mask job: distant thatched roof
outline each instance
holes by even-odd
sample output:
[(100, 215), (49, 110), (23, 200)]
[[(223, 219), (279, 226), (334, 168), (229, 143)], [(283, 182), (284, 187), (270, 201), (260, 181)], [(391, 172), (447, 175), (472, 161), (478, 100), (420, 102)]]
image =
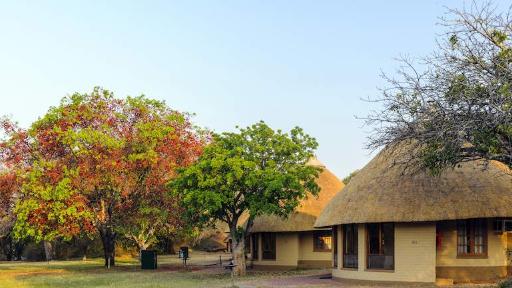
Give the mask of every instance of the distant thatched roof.
[(339, 194), (334, 197), (317, 219), (314, 227), (323, 227), (340, 224), (382, 222), (405, 222), (428, 221), (494, 217), (512, 217), (512, 177), (507, 167), (500, 162), (489, 162), (487, 167), (483, 161), (475, 161), (463, 163), (457, 168), (444, 170), (439, 176), (433, 176), (426, 171), (406, 172), (408, 165), (401, 161), (407, 155), (411, 155), (407, 145), (397, 145), (382, 151), (361, 170)]
[(318, 160), (314, 159), (309, 162), (309, 165), (321, 166), (323, 170), (316, 182), (322, 190), (319, 193), (318, 198), (309, 194), (307, 199), (303, 200), (295, 212), (285, 219), (271, 215), (264, 215), (255, 218), (251, 232), (278, 232), (301, 231), (305, 231), (316, 230), (313, 226), (316, 219), (323, 209), (324, 207), (344, 186), (342, 182), (322, 164)]

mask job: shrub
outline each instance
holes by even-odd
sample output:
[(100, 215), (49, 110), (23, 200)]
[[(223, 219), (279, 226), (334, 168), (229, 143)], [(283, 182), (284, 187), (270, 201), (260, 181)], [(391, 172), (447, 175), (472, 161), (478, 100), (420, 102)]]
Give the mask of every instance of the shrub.
[(512, 288), (512, 278), (511, 278), (504, 280), (498, 283), (497, 288)]

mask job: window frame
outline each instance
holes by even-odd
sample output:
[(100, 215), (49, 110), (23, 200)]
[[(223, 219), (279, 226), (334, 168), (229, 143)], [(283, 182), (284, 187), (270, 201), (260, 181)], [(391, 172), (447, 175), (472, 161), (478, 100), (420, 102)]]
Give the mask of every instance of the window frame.
[[(262, 260), (271, 261), (275, 261), (277, 258), (277, 252), (276, 245), (277, 247), (276, 240), (276, 233), (268, 232), (263, 232), (265, 233), (261, 233), (261, 238), (262, 246), (261, 244), (262, 256)], [(265, 244), (266, 240), (270, 240), (270, 246), (272, 246), (271, 250), (265, 250)], [(270, 257), (269, 254), (266, 253), (270, 253)], [(268, 236), (269, 238), (266, 237)]]
[[(476, 218), (478, 219), (473, 219), (457, 220), (456, 225), (456, 236), (457, 240), (456, 249), (456, 254), (457, 258), (488, 258), (488, 223), (485, 219)], [(460, 242), (460, 232), (461, 234), (460, 228), (462, 224), (467, 226), (468, 224), (470, 227), (469, 246), (471, 252), (467, 253), (463, 253), (459, 252), (459, 246), (464, 246)], [(474, 227), (475, 227), (477, 221), (479, 221), (482, 226), (482, 247), (483, 253), (475, 253), (475, 231)], [(468, 237), (466, 234), (466, 238)]]
[[(331, 252), (332, 250), (332, 239), (333, 241), (332, 235), (332, 231), (326, 230), (316, 230), (318, 231), (313, 231), (313, 252)], [(317, 245), (320, 240), (320, 237), (330, 237), (331, 239), (331, 248), (327, 248), (323, 249), (318, 247), (318, 245)]]
[(339, 264), (338, 257), (338, 226), (333, 226), (331, 232), (332, 230), (332, 254), (333, 252), (332, 259), (333, 268), (338, 268)]
[[(343, 241), (343, 248), (342, 255), (343, 260), (342, 263), (342, 267), (345, 269), (358, 269), (359, 265), (359, 242), (358, 244), (359, 238), (359, 229), (358, 224), (347, 224), (343, 225), (343, 233), (342, 237)], [(346, 233), (349, 226), (350, 226), (354, 233), (354, 238), (356, 239), (352, 239), (355, 244), (355, 254), (347, 254), (346, 252), (347, 237)], [(356, 256), (356, 267), (352, 267), (346, 266), (345, 261), (345, 257), (348, 256)]]
[[(395, 269), (395, 224), (390, 222), (382, 222), (380, 223), (368, 223), (365, 225), (366, 239), (366, 262), (365, 269), (371, 271), (394, 271)], [(382, 239), (385, 238), (384, 233), (383, 225), (387, 224), (392, 225), (392, 229), (393, 233), (392, 237), (393, 241), (393, 251), (392, 255), (385, 255), (383, 251), (384, 247)], [(379, 254), (370, 254), (370, 234), (368, 229), (369, 225), (378, 225), (379, 229)], [(393, 258), (392, 268), (381, 268), (369, 267), (370, 263), (370, 256), (392, 256)]]

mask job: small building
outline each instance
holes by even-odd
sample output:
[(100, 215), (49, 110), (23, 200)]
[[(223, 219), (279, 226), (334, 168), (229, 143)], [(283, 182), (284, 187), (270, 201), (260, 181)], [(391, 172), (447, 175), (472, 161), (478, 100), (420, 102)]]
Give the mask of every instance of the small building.
[(410, 162), (404, 161), (410, 153), (406, 145), (397, 145), (382, 151), (372, 160), (347, 184), (342, 193), (337, 194), (325, 208), (315, 223), (315, 227), (332, 227), (335, 233), (333, 254), (334, 260), (332, 274), (333, 278), (386, 281), (427, 282), (466, 282), (496, 279), (510, 275), (510, 260), (508, 255), (512, 245), (510, 232), (512, 221), (507, 219), (512, 216), (512, 177), (508, 168), (503, 163), (476, 161), (462, 163), (455, 168), (446, 170), (435, 176), (427, 172), (411, 170)]
[(266, 215), (255, 218), (250, 237), (248, 253), (249, 265), (258, 268), (287, 269), (296, 268), (315, 268), (332, 267), (332, 233), (330, 227), (319, 229), (313, 227), (317, 217), (326, 205), (344, 186), (342, 182), (322, 164), (317, 160), (312, 160), (309, 165), (320, 165), (323, 169), (316, 182), (321, 188), (318, 197), (310, 196), (302, 202), (295, 212), (285, 219), (275, 216)]

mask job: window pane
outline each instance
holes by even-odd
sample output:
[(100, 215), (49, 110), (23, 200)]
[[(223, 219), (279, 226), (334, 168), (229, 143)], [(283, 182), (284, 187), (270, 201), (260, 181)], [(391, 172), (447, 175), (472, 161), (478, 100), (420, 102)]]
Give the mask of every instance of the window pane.
[(252, 234), (252, 259), (258, 259), (259, 255), (258, 254), (258, 234)]
[(343, 244), (344, 242), (343, 249), (343, 268), (358, 268), (358, 235), (357, 224), (351, 224), (349, 225), (343, 225)]
[(244, 255), (249, 254), (251, 250), (250, 251), (251, 246), (250, 245), (250, 241), (251, 241), (249, 236), (246, 236), (244, 240), (245, 241), (244, 244)]
[(369, 224), (367, 225), (368, 233), (368, 244), (369, 254), (374, 255), (381, 254), (380, 249), (380, 230), (379, 232), (380, 225), (378, 224)]
[(367, 224), (367, 253), (368, 251), (367, 260), (367, 267), (370, 269), (383, 269), (390, 270), (394, 269), (394, 224), (390, 223), (381, 223), (377, 224)]
[(384, 257), (383, 269), (394, 269), (394, 225), (391, 223), (385, 223), (383, 224), (382, 225), (382, 230), (381, 228), (382, 234), (381, 239), (383, 239), (382, 245), (383, 245), (382, 249)]
[(262, 233), (262, 247), (263, 245), (262, 252), (262, 258), (266, 260), (275, 260), (276, 258), (276, 242), (275, 233)]
[(486, 248), (487, 227), (485, 219), (471, 219), (469, 220), (462, 220), (457, 222), (457, 254), (461, 256), (470, 255), (468, 256), (477, 255), (485, 255), (487, 247)]
[(314, 251), (322, 251), (326, 252), (331, 251), (332, 245), (332, 232), (330, 231), (314, 231), (313, 235), (314, 247)]
[(324, 250), (331, 250), (332, 248), (332, 236), (330, 235), (328, 236), (323, 236), (319, 238), (321, 245)]
[(386, 224), (382, 224), (382, 237), (383, 241), (382, 243), (383, 247), (382, 250), (384, 255), (389, 256), (393, 256), (394, 254), (394, 225), (390, 223), (384, 223)]
[(469, 253), (468, 249), (467, 248), (467, 235), (468, 235), (466, 227), (466, 221), (462, 221), (457, 224), (457, 232), (458, 246), (457, 250), (459, 255)]

